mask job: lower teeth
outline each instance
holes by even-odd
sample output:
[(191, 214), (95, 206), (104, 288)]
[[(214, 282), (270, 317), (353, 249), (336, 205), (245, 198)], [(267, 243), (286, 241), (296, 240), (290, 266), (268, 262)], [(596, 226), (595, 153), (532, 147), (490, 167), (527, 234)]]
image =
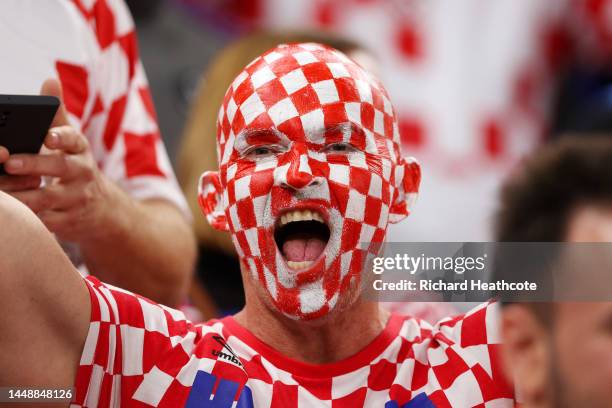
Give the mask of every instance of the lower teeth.
[(295, 269), (304, 269), (311, 265), (314, 262), (312, 261), (287, 261), (287, 264), (290, 268)]

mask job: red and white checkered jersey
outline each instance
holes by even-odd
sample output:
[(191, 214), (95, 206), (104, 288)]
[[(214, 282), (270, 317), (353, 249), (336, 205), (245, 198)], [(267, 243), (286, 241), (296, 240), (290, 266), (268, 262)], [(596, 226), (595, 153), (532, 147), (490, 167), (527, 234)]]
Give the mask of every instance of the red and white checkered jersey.
[(170, 201), (188, 214), (187, 206), (178, 186), (159, 133), (156, 117), (145, 74), (139, 58), (133, 20), (123, 0), (4, 0), (0, 14), (0, 37), (2, 41), (2, 63), (0, 67), (0, 94), (38, 94), (44, 80), (53, 77), (58, 78), (62, 85), (65, 103), (71, 124), (84, 133), (90, 143), (94, 157), (105, 175), (136, 199), (162, 198)]
[(89, 277), (85, 279), (91, 295), (92, 310), (90, 327), (78, 370), (73, 407), (116, 407), (120, 406), (282, 408), (327, 407), (335, 408), (376, 407), (513, 407), (513, 391), (502, 375), (498, 360), (499, 346), (496, 323), (496, 305), (492, 303), (483, 304), (464, 315), (442, 321), (434, 326), (415, 318), (393, 315), (380, 335), (361, 351), (345, 360), (329, 364), (317, 365), (300, 362), (287, 358), (264, 343), (230, 317), (196, 325), (186, 320), (182, 313)]

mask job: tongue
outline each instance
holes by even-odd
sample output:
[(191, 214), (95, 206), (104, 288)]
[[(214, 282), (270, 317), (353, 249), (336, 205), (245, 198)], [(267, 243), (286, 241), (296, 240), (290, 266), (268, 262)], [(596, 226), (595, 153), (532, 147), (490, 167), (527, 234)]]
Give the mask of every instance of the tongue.
[(311, 237), (309, 238), (295, 238), (287, 239), (283, 244), (283, 253), (288, 261), (300, 262), (303, 261), (315, 261), (323, 251), (326, 244), (323, 240)]

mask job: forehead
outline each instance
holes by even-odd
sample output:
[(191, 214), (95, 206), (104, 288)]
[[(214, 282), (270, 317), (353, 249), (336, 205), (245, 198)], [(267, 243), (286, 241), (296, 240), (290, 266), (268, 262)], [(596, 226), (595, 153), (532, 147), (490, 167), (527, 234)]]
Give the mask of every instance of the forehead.
[(342, 53), (319, 44), (301, 44), (281, 45), (263, 54), (248, 65), (236, 78), (228, 89), (219, 112), (217, 127), (217, 139), (221, 164), (228, 157), (236, 136), (245, 130), (254, 129), (274, 129), (293, 139), (344, 123), (349, 123), (354, 127), (362, 129), (366, 136), (374, 141), (380, 150), (384, 150), (391, 156), (399, 154), (399, 134), (394, 112), (386, 91), (378, 81)]

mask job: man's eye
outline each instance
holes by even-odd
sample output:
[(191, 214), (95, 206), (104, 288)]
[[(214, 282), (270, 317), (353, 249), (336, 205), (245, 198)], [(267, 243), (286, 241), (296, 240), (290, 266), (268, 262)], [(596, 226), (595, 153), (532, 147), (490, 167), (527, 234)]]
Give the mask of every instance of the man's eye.
[(324, 149), (326, 152), (335, 153), (344, 153), (351, 152), (355, 151), (355, 149), (351, 144), (347, 143), (334, 143), (326, 146)]
[(273, 155), (277, 153), (277, 149), (274, 148), (269, 146), (257, 146), (259, 147), (254, 147), (248, 150), (245, 154), (245, 156), (253, 158), (260, 158), (267, 157)]
[(269, 148), (265, 147), (261, 147), (254, 149), (252, 152), (253, 155), (266, 155), (271, 153), (273, 151)]

